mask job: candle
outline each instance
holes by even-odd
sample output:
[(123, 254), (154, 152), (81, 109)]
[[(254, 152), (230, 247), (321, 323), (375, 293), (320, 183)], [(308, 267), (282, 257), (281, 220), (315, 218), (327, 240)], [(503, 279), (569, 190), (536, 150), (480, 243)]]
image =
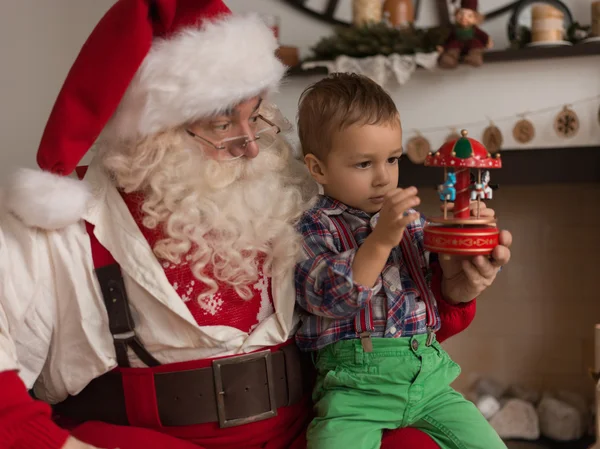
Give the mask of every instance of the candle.
[(541, 4), (535, 4), (532, 8), (532, 25), (531, 29), (532, 37), (532, 42), (551, 42), (562, 41), (565, 30), (564, 29), (564, 14), (559, 10), (550, 5), (539, 3)]
[(386, 0), (383, 6), (383, 11), (389, 15), (390, 25), (397, 27), (407, 26), (414, 22), (414, 8), (412, 0)]
[(353, 16), (353, 24), (358, 27), (381, 22), (383, 11), (383, 6), (381, 0), (353, 0), (352, 6)]

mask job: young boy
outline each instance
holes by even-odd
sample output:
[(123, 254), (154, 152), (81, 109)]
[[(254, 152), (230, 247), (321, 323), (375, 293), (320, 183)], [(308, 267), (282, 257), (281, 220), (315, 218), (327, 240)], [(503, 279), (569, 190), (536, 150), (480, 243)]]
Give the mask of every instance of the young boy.
[(304, 237), (303, 249), (305, 258), (296, 268), (297, 301), (304, 314), (296, 339), (303, 351), (315, 351), (318, 376), (313, 395), (316, 416), (308, 429), (308, 449), (379, 449), (383, 430), (411, 426), (425, 431), (443, 448), (470, 448), (493, 449), (507, 447), (475, 406), (449, 386), (461, 371), (436, 340), (435, 332), (441, 327), (436, 303), (443, 301), (454, 303), (467, 302), (474, 297), (464, 297), (460, 279), (472, 273), (453, 272), (453, 282), (443, 283), (439, 272), (432, 283), (432, 267), (440, 271), (440, 266), (429, 262), (429, 255), (423, 248), (423, 221), (414, 209), (420, 203), (416, 188), (398, 189), (398, 160), (402, 153), (402, 130), (398, 112), (393, 101), (381, 87), (366, 77), (348, 74), (334, 74), (312, 85), (301, 96), (298, 117), (298, 131), (308, 170), (325, 191), (313, 208), (303, 215), (298, 228)]

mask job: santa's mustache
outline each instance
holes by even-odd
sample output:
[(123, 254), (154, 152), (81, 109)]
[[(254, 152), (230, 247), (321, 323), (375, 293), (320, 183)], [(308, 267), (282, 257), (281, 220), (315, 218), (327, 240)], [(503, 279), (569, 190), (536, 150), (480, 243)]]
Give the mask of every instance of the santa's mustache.
[[(243, 180), (248, 182), (254, 179), (258, 179), (270, 173), (277, 173), (282, 171), (286, 167), (285, 155), (275, 149), (275, 142), (265, 139), (261, 144), (260, 151), (256, 157), (252, 158), (243, 157), (232, 160), (218, 160), (210, 159), (201, 154), (197, 157), (195, 161), (188, 161), (190, 165), (184, 164), (191, 168), (194, 166), (198, 168), (198, 174), (200, 183), (206, 188), (216, 191), (224, 189), (239, 180)], [(187, 150), (186, 154), (191, 154)]]

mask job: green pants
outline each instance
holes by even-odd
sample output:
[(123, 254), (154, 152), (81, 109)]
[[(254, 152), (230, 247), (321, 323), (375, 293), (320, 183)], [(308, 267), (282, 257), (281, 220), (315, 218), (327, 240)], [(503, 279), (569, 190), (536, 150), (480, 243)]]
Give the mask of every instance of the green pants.
[(375, 449), (380, 447), (383, 430), (407, 427), (416, 427), (431, 436), (441, 448), (464, 449), (506, 449), (505, 445), (476, 407), (449, 385), (460, 374), (460, 368), (435, 340), (431, 346), (426, 346), (426, 334), (413, 337), (373, 339), (373, 351), (365, 354), (359, 340), (346, 340), (338, 342), (319, 351), (316, 362), (318, 376), (313, 395), (316, 417), (307, 429), (308, 449)]

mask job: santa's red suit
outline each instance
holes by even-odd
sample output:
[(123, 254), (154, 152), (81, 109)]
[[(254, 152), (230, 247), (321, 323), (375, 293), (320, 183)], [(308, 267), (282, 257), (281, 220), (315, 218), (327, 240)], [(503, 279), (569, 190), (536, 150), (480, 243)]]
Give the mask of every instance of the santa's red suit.
[[(5, 191), (0, 227), (0, 448), (27, 449), (61, 448), (70, 434), (98, 448), (142, 449), (232, 448), (305, 449), (304, 431), (311, 418), (310, 388), (311, 372), (292, 340), (297, 321), (294, 311), (293, 265), (277, 270), (278, 255), (271, 260), (268, 253), (240, 251), (256, 274), (242, 294), (226, 280), (206, 280), (224, 261), (213, 257), (199, 276), (192, 268), (198, 259), (197, 245), (187, 246), (178, 262), (157, 256), (157, 247), (174, 231), (148, 223), (146, 191), (131, 191), (119, 184), (119, 176), (107, 169), (106, 158), (96, 157), (80, 181), (69, 176), (95, 141), (100, 147), (147, 140), (271, 90), (279, 83), (285, 69), (273, 54), (277, 44), (269, 29), (255, 17), (234, 17), (220, 1), (182, 0), (119, 0), (96, 27), (73, 66), (51, 114), (37, 155), (42, 171), (20, 170)], [(285, 194), (292, 175), (277, 177), (288, 169), (279, 167), (254, 179), (258, 194), (264, 182), (265, 210), (255, 211), (256, 226), (269, 242), (277, 219), (282, 233), (293, 232), (293, 223), (281, 223), (281, 210), (297, 196)], [(435, 266), (432, 284), (442, 320), (439, 341), (466, 328), (475, 314), (475, 301), (458, 307), (448, 304), (440, 294), (440, 270)], [(401, 429), (384, 434), (382, 449), (437, 448), (429, 437), (415, 429)], [(238, 193), (231, 192), (229, 209), (248, 209)], [(162, 178), (161, 165), (154, 167), (146, 161), (155, 183)], [(218, 238), (218, 227), (196, 238)], [(271, 162), (287, 160), (273, 149)], [(251, 184), (241, 189), (248, 198), (253, 195)]]

